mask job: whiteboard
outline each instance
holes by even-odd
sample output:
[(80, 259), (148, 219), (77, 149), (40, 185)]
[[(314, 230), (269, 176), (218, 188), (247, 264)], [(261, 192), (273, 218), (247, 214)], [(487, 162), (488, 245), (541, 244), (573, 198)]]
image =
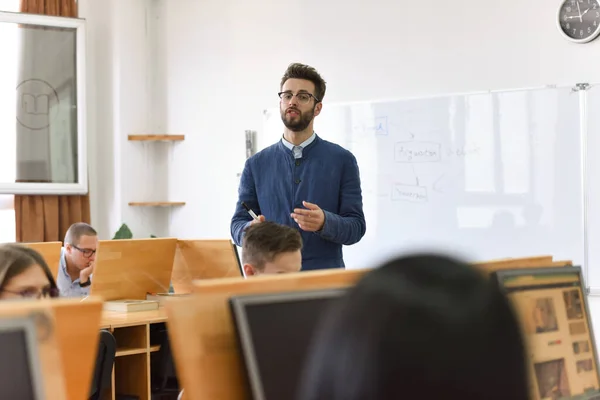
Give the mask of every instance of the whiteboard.
[[(568, 259), (579, 265), (583, 262), (584, 237), (579, 95), (570, 86), (442, 96), (438, 97), (344, 104), (324, 104), (322, 112), (315, 120), (315, 131), (321, 137), (345, 147), (356, 156), (360, 171), (367, 232), (358, 244), (343, 247), (347, 268), (371, 267), (395, 254), (416, 251), (440, 251), (472, 261), (551, 254), (557, 259)], [(278, 108), (264, 111), (264, 131), (258, 147), (263, 148), (281, 139), (283, 128)]]
[(584, 120), (587, 121), (587, 142), (586, 151), (587, 155), (588, 175), (587, 185), (588, 189), (588, 197), (587, 222), (586, 226), (587, 230), (587, 249), (588, 253), (587, 262), (587, 267), (584, 271), (586, 281), (586, 285), (590, 287), (590, 294), (600, 294), (600, 181), (597, 177), (600, 170), (600, 160), (597, 156), (600, 145), (600, 116), (598, 112), (600, 109), (600, 88), (596, 85), (589, 88), (586, 92), (586, 115)]

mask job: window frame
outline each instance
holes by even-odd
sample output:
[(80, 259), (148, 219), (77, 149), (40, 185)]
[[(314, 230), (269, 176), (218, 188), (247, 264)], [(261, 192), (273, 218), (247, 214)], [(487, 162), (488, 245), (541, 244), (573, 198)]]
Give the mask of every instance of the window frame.
[(49, 27), (68, 28), (75, 29), (76, 37), (76, 46), (75, 50), (76, 62), (76, 69), (75, 73), (76, 81), (77, 105), (77, 169), (78, 183), (25, 182), (18, 182), (10, 183), (0, 182), (0, 195), (9, 194), (25, 195), (32, 194), (48, 195), (69, 194), (88, 194), (88, 170), (87, 141), (86, 66), (86, 20), (78, 18), (61, 17), (13, 12), (0, 11), (0, 23), (8, 23), (34, 25)]

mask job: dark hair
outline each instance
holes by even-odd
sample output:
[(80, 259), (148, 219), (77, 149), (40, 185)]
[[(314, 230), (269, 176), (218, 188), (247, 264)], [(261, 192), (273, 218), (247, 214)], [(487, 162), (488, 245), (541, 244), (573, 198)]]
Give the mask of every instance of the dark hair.
[(283, 75), (280, 86), (281, 89), (288, 79), (302, 79), (311, 81), (315, 86), (315, 93), (313, 94), (319, 102), (322, 102), (326, 92), (326, 82), (317, 71), (315, 68), (301, 63), (291, 63)]
[(302, 238), (297, 230), (288, 226), (279, 224), (269, 221), (265, 221), (248, 226), (245, 231), (242, 246), (242, 262), (245, 264), (250, 264), (260, 270), (264, 268), (265, 263), (272, 261), (278, 255), (282, 253), (297, 251), (302, 248)]
[(424, 398), (428, 399), (501, 400), (528, 400), (529, 393), (525, 351), (520, 325), (508, 300), (496, 285), (468, 265), (443, 256), (427, 255), (415, 255), (395, 259), (370, 272), (325, 314), (308, 355), (299, 395), (299, 400), (332, 400)]
[(86, 223), (80, 222), (71, 225), (67, 231), (65, 235), (64, 243), (67, 244), (78, 245), (79, 241), (82, 236), (97, 236), (97, 232), (93, 227)]
[(42, 268), (50, 283), (52, 289), (58, 290), (56, 282), (50, 269), (46, 262), (39, 252), (29, 247), (17, 244), (4, 244), (0, 246), (0, 289), (5, 287), (6, 282), (19, 275), (32, 266), (37, 264)]

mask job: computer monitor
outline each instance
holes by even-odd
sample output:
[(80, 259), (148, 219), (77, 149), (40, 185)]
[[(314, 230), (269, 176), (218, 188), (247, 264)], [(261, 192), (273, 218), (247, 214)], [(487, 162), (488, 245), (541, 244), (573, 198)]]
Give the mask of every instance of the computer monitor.
[(238, 340), (241, 348), (251, 394), (254, 400), (278, 400), (295, 398), (298, 384), (314, 331), (323, 312), (333, 301), (344, 293), (346, 289), (330, 289), (255, 295), (238, 296), (230, 298), (230, 303)]
[(498, 271), (493, 274), (499, 285), (510, 299), (521, 322), (524, 336), (526, 340), (531, 387), (532, 399), (540, 400), (549, 399), (600, 399), (600, 376), (598, 370), (597, 350), (580, 267), (553, 267)]
[(237, 246), (233, 241), (231, 242), (233, 253), (234, 253), (238, 268), (240, 272), (240, 274), (243, 278), (245, 276), (239, 255)]
[(32, 318), (20, 318), (0, 318), (0, 397), (8, 399), (37, 400), (45, 399), (39, 358), (36, 323)]

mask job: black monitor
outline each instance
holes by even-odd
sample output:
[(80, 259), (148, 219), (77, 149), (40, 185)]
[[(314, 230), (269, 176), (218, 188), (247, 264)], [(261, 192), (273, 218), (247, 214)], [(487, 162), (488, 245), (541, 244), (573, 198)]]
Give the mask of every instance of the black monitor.
[(243, 267), (240, 260), (237, 246), (233, 241), (231, 243), (232, 247), (236, 260), (238, 268), (240, 272), (240, 274), (243, 278), (245, 276), (244, 274)]
[(41, 400), (45, 398), (44, 394), (38, 350), (36, 324), (32, 318), (0, 318), (0, 397), (8, 399)]
[(333, 301), (344, 293), (347, 289), (330, 289), (241, 296), (230, 298), (230, 304), (239, 343), (241, 348), (251, 394), (254, 400), (270, 400), (295, 399), (298, 383), (315, 328), (322, 314)]
[(528, 365), (530, 376), (532, 399), (574, 399), (583, 400), (600, 399), (600, 379), (596, 344), (580, 267), (550, 267), (500, 271), (496, 271), (493, 275), (502, 289), (510, 299), (520, 320), (528, 349)]

